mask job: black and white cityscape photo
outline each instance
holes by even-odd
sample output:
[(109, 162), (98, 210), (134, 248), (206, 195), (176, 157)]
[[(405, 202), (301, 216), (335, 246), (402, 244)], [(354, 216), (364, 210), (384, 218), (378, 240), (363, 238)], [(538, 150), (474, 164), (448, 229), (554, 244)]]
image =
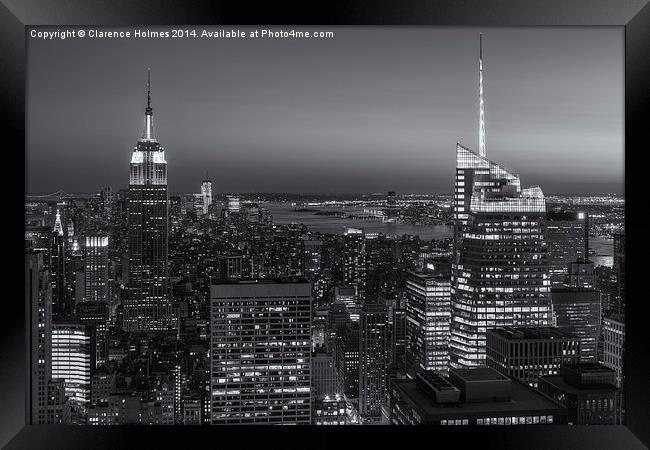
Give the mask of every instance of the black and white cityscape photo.
[(27, 322), (27, 423), (94, 425), (216, 425), (239, 424), (358, 425), (616, 425), (625, 423), (624, 380), (625, 301), (624, 92), (624, 33), (621, 28), (323, 27), (201, 26), (168, 27), (27, 27), (25, 258), (25, 303)]

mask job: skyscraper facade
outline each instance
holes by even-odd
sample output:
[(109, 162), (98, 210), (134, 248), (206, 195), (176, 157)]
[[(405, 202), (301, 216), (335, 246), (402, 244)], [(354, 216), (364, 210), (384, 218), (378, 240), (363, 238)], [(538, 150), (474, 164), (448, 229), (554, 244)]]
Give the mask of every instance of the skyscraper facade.
[(409, 272), (407, 276), (406, 327), (406, 359), (407, 371), (411, 377), (422, 371), (435, 371), (445, 373), (449, 370), (449, 345), (451, 312), (450, 297), (450, 276), (448, 271), (429, 271), (423, 272)]
[(311, 287), (303, 280), (268, 280), (217, 284), (211, 286), (211, 406), (212, 424), (309, 424), (311, 420), (311, 377), (310, 373), (311, 343)]
[(602, 363), (606, 366), (616, 371), (616, 384), (618, 388), (624, 388), (624, 356), (625, 334), (625, 320), (624, 316), (614, 314), (603, 317), (603, 339), (604, 343)]
[(108, 295), (108, 236), (102, 235), (87, 235), (85, 239), (84, 254), (84, 300), (89, 301), (101, 301), (106, 302), (109, 300)]
[(153, 331), (167, 329), (171, 324), (171, 307), (168, 290), (168, 205), (167, 166), (164, 149), (154, 136), (153, 115), (150, 99), (150, 89), (145, 114), (145, 123), (143, 135), (136, 145), (132, 154), (128, 202), (128, 230), (129, 278), (128, 293), (124, 303), (124, 329), (131, 331)]
[(567, 286), (560, 288), (552, 288), (551, 293), (552, 304), (556, 324), (558, 328), (579, 338), (580, 342), (581, 362), (597, 362), (598, 341), (600, 337), (601, 325), (601, 299), (600, 294), (596, 289)]
[(365, 295), (367, 276), (366, 269), (366, 239), (363, 230), (351, 228), (348, 228), (344, 234), (344, 284), (356, 287), (358, 299), (363, 299)]
[(389, 361), (388, 354), (388, 309), (384, 303), (365, 303), (362, 309), (360, 320), (359, 381), (359, 414), (364, 424), (380, 423), (382, 415), (382, 405), (387, 404), (387, 395), (388, 391), (387, 380), (387, 370)]
[(212, 184), (211, 180), (203, 180), (201, 187), (202, 209), (203, 216), (209, 214), (209, 209), (212, 203)]
[(51, 377), (51, 347), (52, 317), (51, 286), (48, 273), (44, 268), (43, 252), (28, 251), (25, 255), (25, 288), (26, 324), (28, 341), (27, 374), (26, 424), (35, 425), (47, 423), (48, 384)]
[(473, 367), (485, 364), (485, 334), (487, 329), (504, 326), (550, 326), (552, 320), (549, 293), (550, 283), (543, 230), (545, 215), (545, 202), (542, 190), (538, 187), (521, 189), (518, 176), (489, 160), (458, 144), (455, 206), (454, 259), (452, 265), (452, 283), (451, 364), (456, 367)]
[(70, 399), (76, 416), (84, 417), (90, 401), (91, 387), (91, 367), (94, 362), (90, 333), (85, 324), (73, 319), (55, 319), (52, 325), (52, 378), (64, 380), (65, 395)]
[(613, 294), (614, 299), (611, 303), (611, 312), (618, 314), (625, 314), (625, 233), (616, 233), (614, 236), (614, 256), (613, 267), (616, 278), (615, 291)]
[(549, 211), (546, 218), (547, 220), (544, 229), (544, 236), (548, 246), (548, 260), (551, 283), (555, 285), (561, 285), (568, 274), (569, 264), (579, 259), (588, 260), (588, 225), (587, 214), (583, 212)]
[(453, 206), (454, 232), (451, 285), (452, 316), (450, 346), (452, 367), (477, 367), (485, 364), (486, 329), (504, 326), (547, 326), (551, 324), (550, 283), (547, 259), (547, 248), (543, 233), (546, 210), (544, 194), (539, 186), (522, 189), (519, 176), (486, 157), (483, 92), (482, 39), (479, 57), (479, 149), (478, 153), (457, 143), (456, 150), (455, 196)]
[(68, 305), (66, 277), (67, 273), (67, 244), (62, 223), (59, 209), (57, 209), (55, 223), (52, 235), (52, 242), (49, 265), (50, 279), (52, 286), (52, 301), (53, 313), (58, 315), (70, 313), (70, 309)]

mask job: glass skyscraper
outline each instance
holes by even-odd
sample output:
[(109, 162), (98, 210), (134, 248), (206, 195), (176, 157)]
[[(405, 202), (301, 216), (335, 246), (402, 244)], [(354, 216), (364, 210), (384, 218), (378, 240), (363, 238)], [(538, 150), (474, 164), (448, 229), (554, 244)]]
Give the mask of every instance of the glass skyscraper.
[(451, 294), (452, 300), (451, 347), (451, 364), (455, 367), (472, 367), (485, 365), (486, 329), (505, 326), (534, 327), (552, 325), (551, 303), (549, 296), (550, 283), (546, 253), (547, 249), (543, 236), (543, 224), (545, 217), (545, 202), (542, 190), (538, 187), (521, 189), (519, 177), (501, 166), (458, 144), (454, 213), (455, 223)]
[(451, 284), (451, 307), (452, 315), (450, 345), (451, 366), (457, 368), (485, 366), (486, 352), (486, 329), (507, 326), (529, 327), (548, 326), (552, 324), (552, 309), (549, 295), (550, 283), (546, 244), (543, 233), (546, 210), (544, 194), (539, 186), (522, 189), (519, 176), (486, 157), (483, 89), (482, 39), (479, 56), (479, 151), (475, 152), (459, 144), (456, 147), (456, 168), (455, 193), (453, 205), (454, 233)]

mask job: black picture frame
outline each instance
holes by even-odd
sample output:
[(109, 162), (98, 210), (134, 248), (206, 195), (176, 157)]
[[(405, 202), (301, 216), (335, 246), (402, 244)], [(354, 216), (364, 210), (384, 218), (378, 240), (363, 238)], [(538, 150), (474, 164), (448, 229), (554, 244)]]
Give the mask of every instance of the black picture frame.
[(630, 292), (626, 315), (626, 426), (487, 427), (479, 428), (455, 427), (419, 428), (415, 431), (406, 427), (335, 427), (266, 428), (198, 427), (98, 427), (25, 426), (25, 326), (21, 290), (22, 265), (17, 262), (24, 253), (17, 228), (21, 223), (13, 216), (25, 208), (14, 180), (5, 184), (5, 223), (9, 229), (6, 233), (4, 256), (8, 267), (4, 281), (2, 340), (0, 347), (0, 443), (8, 448), (132, 448), (138, 441), (150, 448), (195, 445), (200, 438), (210, 447), (230, 445), (233, 440), (241, 445), (304, 446), (358, 445), (374, 445), (392, 440), (397, 445), (455, 446), (476, 445), (485, 448), (590, 448), (646, 448), (650, 443), (649, 348), (645, 332), (644, 285), (639, 278), (641, 263), (634, 263), (642, 254), (640, 243), (644, 204), (643, 174), (635, 177), (635, 171), (643, 169), (641, 158), (648, 151), (646, 114), (650, 89), (650, 6), (646, 0), (557, 0), (535, 1), (512, 0), (348, 1), (335, 5), (322, 1), (249, 4), (245, 2), (215, 3), (209, 1), (101, 0), (3, 0), (0, 6), (0, 124), (5, 136), (3, 152), (5, 179), (25, 163), (25, 25), (96, 25), (247, 24), (475, 26), (625, 26), (625, 177), (627, 258), (632, 260), (631, 271), (629, 263), (625, 283)]

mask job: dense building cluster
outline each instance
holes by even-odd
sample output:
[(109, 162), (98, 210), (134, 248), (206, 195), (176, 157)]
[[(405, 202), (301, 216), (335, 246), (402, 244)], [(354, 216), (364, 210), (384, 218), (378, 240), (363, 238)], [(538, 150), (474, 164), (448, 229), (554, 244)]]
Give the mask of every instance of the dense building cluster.
[(165, 151), (154, 134), (152, 101), (148, 94), (143, 135), (132, 151), (128, 188), (114, 192), (109, 187), (94, 195), (31, 196), (26, 203), (25, 254), (25, 295), (28, 337), (28, 423), (105, 425), (133, 424), (188, 425), (247, 424), (430, 424), (434, 425), (617, 424), (623, 421), (625, 310), (624, 231), (619, 226), (614, 233), (613, 267), (593, 266), (589, 244), (591, 214), (573, 204), (548, 202), (540, 187), (522, 188), (519, 176), (486, 157), (481, 62), (481, 119), (479, 152), (457, 144), (455, 190), (447, 217), (416, 201), (401, 202), (396, 192), (389, 192), (382, 206), (366, 214), (382, 221), (427, 225), (449, 221), (454, 225), (447, 239), (424, 240), (412, 235), (396, 236), (365, 232), (362, 222), (337, 234), (317, 232), (302, 224), (276, 224), (264, 196), (249, 200), (235, 194), (217, 195), (206, 176), (196, 194), (169, 194)]

